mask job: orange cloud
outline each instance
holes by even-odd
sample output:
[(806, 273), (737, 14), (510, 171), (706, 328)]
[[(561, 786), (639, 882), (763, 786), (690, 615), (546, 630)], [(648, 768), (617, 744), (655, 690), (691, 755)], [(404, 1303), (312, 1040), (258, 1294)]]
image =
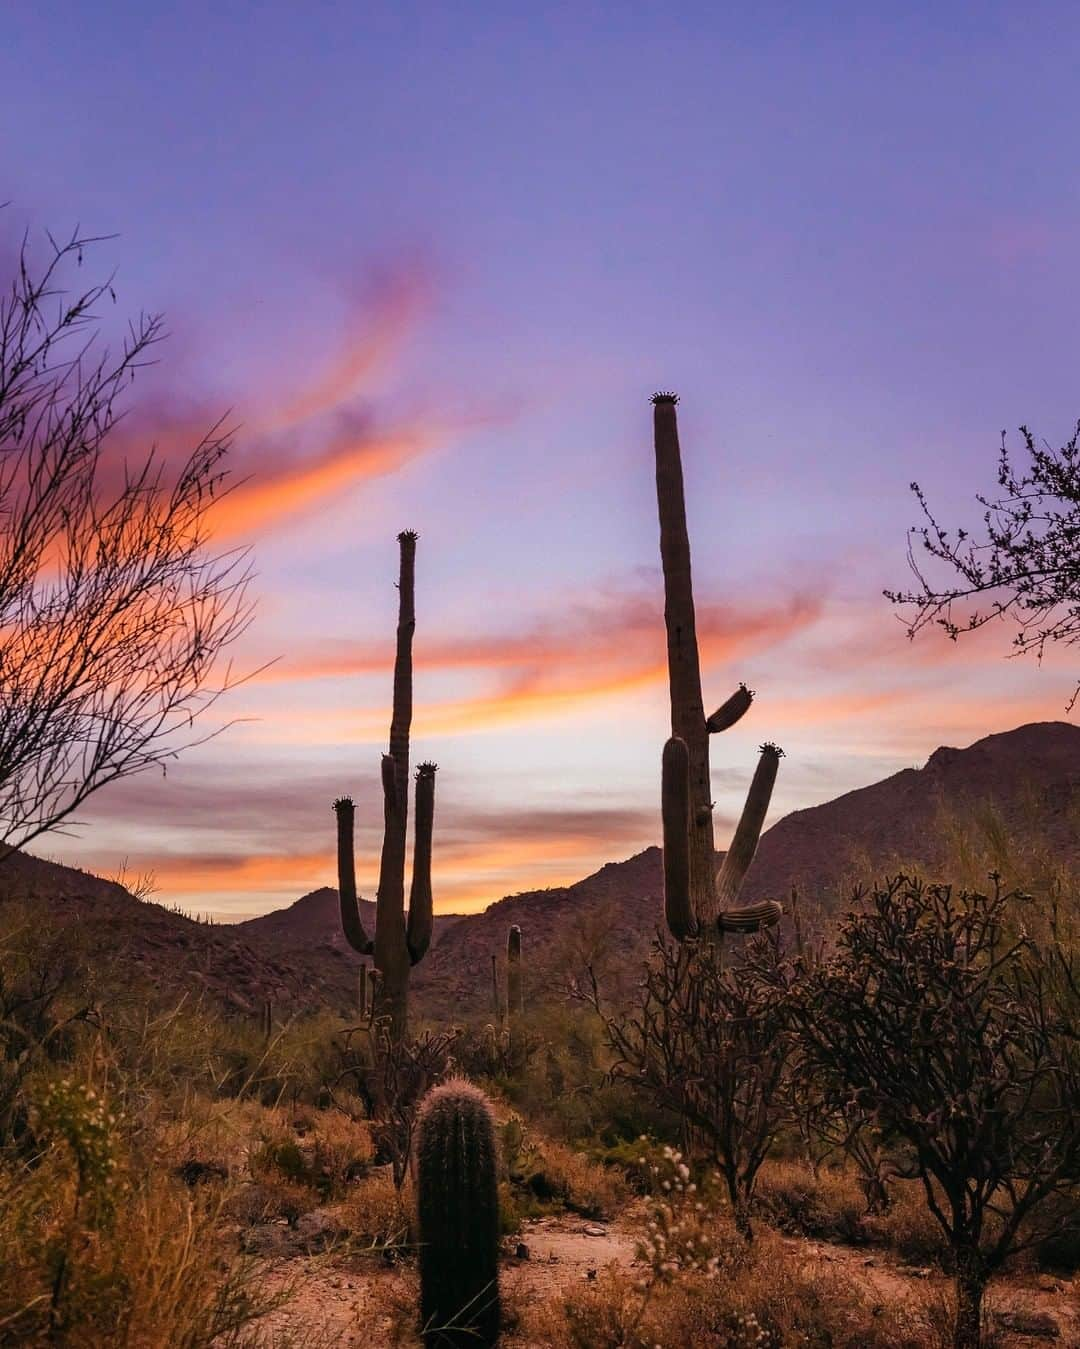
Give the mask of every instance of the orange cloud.
[[(414, 657), (417, 670), (428, 672), (471, 670), (494, 677), (494, 687), (460, 699), (423, 703), (423, 734), (451, 733), (571, 713), (584, 706), (661, 682), (667, 677), (660, 599), (615, 592), (588, 604), (571, 604), (562, 623), (541, 622), (524, 632), (417, 641)], [(698, 634), (703, 666), (720, 665), (780, 642), (815, 623), (821, 611), (821, 599), (797, 596), (785, 603), (748, 612), (713, 603), (698, 606)], [(354, 676), (389, 671), (393, 662), (393, 646), (383, 643), (337, 644), (316, 649), (308, 656), (269, 668), (261, 678), (268, 682)], [(362, 740), (385, 732), (386, 708), (380, 705), (351, 713), (352, 735)], [(336, 735), (342, 729), (342, 714), (317, 711), (303, 719), (302, 734), (310, 734), (325, 717), (332, 715)]]
[[(441, 434), (433, 424), (380, 424), (371, 407), (376, 369), (396, 355), (414, 323), (427, 287), (425, 277), (398, 273), (382, 284), (367, 302), (352, 304), (343, 341), (298, 391), (255, 388), (239, 398), (220, 429), (234, 441), (226, 465), (236, 486), (211, 506), (207, 522), (214, 539), (248, 537), (295, 516), (364, 481), (390, 473), (433, 447)], [(117, 490), (123, 481), (125, 462), (141, 462), (152, 445), (161, 463), (177, 470), (220, 418), (222, 412), (205, 398), (182, 398), (159, 394), (139, 401), (109, 435), (102, 467), (102, 483)]]
[(344, 341), (305, 388), (287, 396), (283, 404), (267, 423), (267, 429), (280, 430), (305, 422), (339, 406), (362, 390), (385, 362), (398, 352), (429, 295), (427, 277), (416, 271), (398, 270), (378, 280), (365, 299), (354, 300), (347, 317)]
[(334, 495), (364, 481), (393, 472), (430, 447), (434, 438), (419, 432), (343, 441), (329, 445), (303, 460), (284, 458), (276, 464), (253, 472), (253, 478), (223, 498), (211, 516), (215, 539), (254, 535), (286, 517), (298, 517)]
[[(570, 884), (611, 858), (612, 841), (584, 828), (560, 833), (539, 843), (533, 832), (472, 842), (441, 838), (432, 880), (438, 912), (473, 912), (510, 892)], [(150, 861), (156, 886), (171, 897), (199, 896), (204, 904), (225, 897), (283, 895), (290, 900), (320, 887), (336, 885), (336, 859), (330, 849), (317, 853), (208, 858), (170, 858)], [(378, 853), (358, 856), (358, 883), (363, 896), (373, 898), (377, 881)]]

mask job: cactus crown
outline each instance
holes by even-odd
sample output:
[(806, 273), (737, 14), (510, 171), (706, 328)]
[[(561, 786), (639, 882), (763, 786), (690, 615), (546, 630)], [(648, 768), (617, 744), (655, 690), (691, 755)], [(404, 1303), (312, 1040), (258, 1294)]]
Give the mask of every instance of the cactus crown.
[(354, 808), (354, 799), (350, 796), (342, 796), (334, 800), (333, 804), (333, 808), (335, 812)]
[(654, 406), (662, 404), (669, 404), (674, 405), (679, 402), (679, 396), (675, 392), (669, 391), (658, 391), (652, 396), (650, 401)]
[(774, 755), (779, 758), (785, 757), (785, 752), (777, 743), (767, 741), (760, 745), (759, 750), (762, 754), (768, 753)]

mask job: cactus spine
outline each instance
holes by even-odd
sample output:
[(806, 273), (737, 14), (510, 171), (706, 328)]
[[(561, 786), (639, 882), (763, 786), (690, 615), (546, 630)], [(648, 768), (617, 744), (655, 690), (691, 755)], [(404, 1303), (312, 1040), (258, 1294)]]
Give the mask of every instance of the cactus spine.
[(782, 910), (773, 900), (744, 909), (731, 909), (754, 854), (770, 798), (781, 751), (774, 745), (765, 745), (733, 844), (717, 877), (713, 821), (708, 737), (734, 725), (752, 705), (753, 693), (742, 684), (711, 716), (706, 717), (702, 692), (682, 470), (676, 412), (677, 396), (669, 392), (654, 395), (654, 434), (661, 557), (663, 566), (672, 733), (662, 757), (662, 811), (664, 842), (665, 915), (672, 933), (679, 941), (712, 931), (753, 931), (777, 922)]
[(393, 682), (393, 705), (388, 754), (383, 755), (381, 772), (384, 812), (384, 829), (377, 896), (374, 941), (368, 937), (360, 913), (356, 888), (354, 854), (354, 802), (346, 796), (336, 801), (339, 886), (342, 927), (348, 941), (361, 955), (373, 955), (378, 978), (373, 987), (374, 1016), (388, 1019), (392, 1041), (399, 1042), (406, 1033), (409, 969), (423, 958), (430, 944), (433, 922), (431, 867), (435, 763), (422, 763), (417, 768), (415, 790), (414, 860), (408, 912), (406, 917), (404, 895), (409, 769), (409, 741), (412, 712), (412, 644), (415, 627), (415, 553), (417, 536), (412, 530), (399, 533), (399, 609)]
[(420, 1107), (417, 1130), (417, 1198), (420, 1247), (421, 1320), (426, 1347), (488, 1349), (498, 1341), (501, 1318), (497, 1266), (499, 1228), (496, 1138), (492, 1111), (485, 1095), (464, 1079), (453, 1079), (431, 1090)]

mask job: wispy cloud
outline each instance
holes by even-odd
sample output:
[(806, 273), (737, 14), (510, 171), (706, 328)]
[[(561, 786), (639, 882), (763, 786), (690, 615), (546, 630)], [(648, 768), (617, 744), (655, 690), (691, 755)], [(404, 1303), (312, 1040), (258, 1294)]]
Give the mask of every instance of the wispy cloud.
[(352, 296), (344, 319), (342, 336), (314, 370), (290, 388), (271, 383), (237, 392), (227, 413), (215, 399), (159, 384), (153, 394), (134, 404), (109, 439), (107, 471), (120, 475), (125, 458), (141, 458), (152, 445), (165, 465), (180, 464), (214, 425), (231, 435), (233, 446), (228, 463), (235, 487), (213, 506), (209, 521), (216, 541), (248, 540), (284, 521), (304, 515), (323, 502), (370, 479), (386, 475), (452, 437), (468, 419), (457, 413), (451, 421), (428, 414), (385, 417), (379, 404), (377, 377), (383, 366), (400, 358), (402, 347), (419, 322), (429, 290), (428, 277), (419, 269), (393, 272)]
[[(182, 769), (166, 791), (148, 792), (144, 783), (122, 782), (103, 804), (109, 815), (150, 841), (139, 852), (138, 869), (152, 872), (161, 894), (192, 906), (248, 912), (255, 896), (285, 905), (306, 891), (337, 882), (331, 801), (341, 788), (338, 774), (300, 769), (285, 776), (248, 774), (223, 761), (184, 781)], [(477, 908), (514, 890), (570, 883), (605, 861), (654, 842), (658, 828), (655, 809), (579, 803), (516, 807), (461, 799), (442, 785), (437, 793), (434, 883), (439, 911)], [(350, 777), (358, 805), (357, 866), (361, 890), (372, 896), (377, 878), (382, 827), (377, 764)], [(101, 857), (102, 868), (115, 870), (116, 860)], [(168, 835), (177, 828), (181, 832), (173, 844)]]
[[(417, 639), (414, 657), (417, 670), (434, 674), (468, 671), (483, 679), (487, 687), (459, 698), (426, 701), (418, 713), (426, 735), (485, 729), (560, 715), (662, 682), (667, 677), (661, 597), (615, 586), (599, 592), (594, 599), (568, 601), (558, 619), (543, 618), (515, 631), (449, 638)], [(821, 611), (821, 597), (797, 594), (786, 600), (748, 610), (709, 601), (698, 606), (698, 635), (703, 665), (718, 666), (770, 649), (816, 623)], [(351, 677), (389, 671), (393, 662), (393, 645), (382, 641), (374, 643), (325, 642), (269, 669), (260, 677), (267, 682)], [(333, 721), (334, 734), (362, 740), (384, 733), (387, 709), (381, 705), (330, 713), (319, 709), (297, 714), (288, 734), (317, 735), (320, 723)]]

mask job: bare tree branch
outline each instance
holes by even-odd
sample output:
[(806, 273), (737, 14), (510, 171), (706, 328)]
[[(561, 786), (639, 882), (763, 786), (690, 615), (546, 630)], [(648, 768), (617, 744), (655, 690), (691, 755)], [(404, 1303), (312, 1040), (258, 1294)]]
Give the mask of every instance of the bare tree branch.
[(151, 447), (137, 460), (120, 459), (114, 447), (121, 396), (163, 335), (161, 316), (139, 316), (117, 355), (97, 346), (98, 306), (108, 296), (115, 300), (110, 279), (73, 292), (66, 277), (96, 239), (75, 233), (36, 267), (25, 238), (14, 276), (0, 300), (0, 859), (66, 820), (91, 794), (108, 783), (166, 761), (207, 735), (194, 736), (195, 720), (238, 680), (220, 658), (251, 621), (249, 556), (241, 550), (215, 555), (208, 550), (210, 508), (233, 486), (224, 462), (231, 440), (218, 424), (174, 470)]

